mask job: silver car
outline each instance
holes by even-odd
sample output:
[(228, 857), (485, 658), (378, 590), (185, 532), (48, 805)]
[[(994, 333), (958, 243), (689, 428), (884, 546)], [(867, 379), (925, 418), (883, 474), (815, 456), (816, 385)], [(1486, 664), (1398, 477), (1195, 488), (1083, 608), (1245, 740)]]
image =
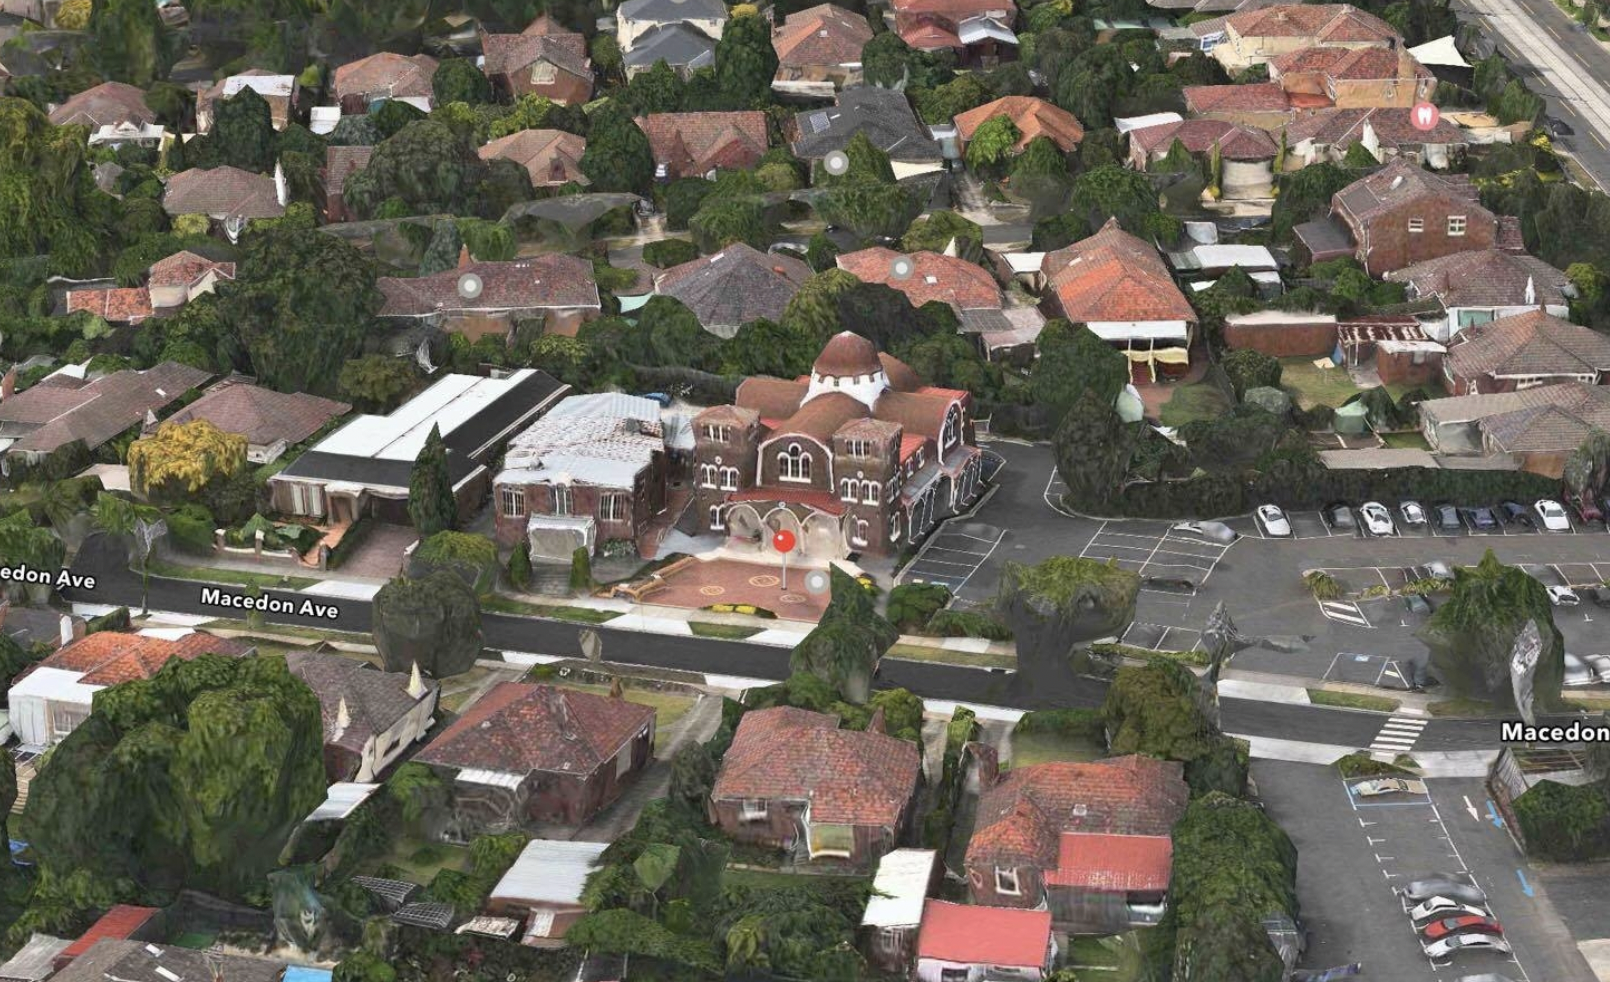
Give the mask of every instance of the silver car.
[(1399, 514), (1404, 524), (1411, 527), (1420, 527), (1426, 525), (1427, 521), (1426, 512), (1419, 502), (1410, 500), (1400, 503)]
[(1563, 655), (1563, 668), (1562, 685), (1568, 687), (1576, 687), (1592, 685), (1599, 680), (1597, 673), (1582, 659), (1568, 652)]
[(1433, 959), (1443, 959), (1448, 958), (1461, 951), (1490, 951), (1506, 954), (1511, 953), (1511, 947), (1507, 941), (1498, 935), (1475, 933), (1466, 933), (1450, 936), (1434, 942), (1427, 943), (1422, 946), (1426, 955)]
[(1271, 504), (1266, 504), (1258, 507), (1256, 514), (1258, 520), (1266, 535), (1273, 537), (1289, 537), (1293, 534), (1290, 524), (1285, 514), (1278, 506)]
[(1610, 655), (1600, 654), (1589, 654), (1580, 657), (1596, 675), (1600, 682), (1610, 683)]
[(1401, 896), (1415, 903), (1421, 903), (1436, 897), (1441, 897), (1474, 905), (1483, 905), (1487, 903), (1487, 897), (1484, 891), (1457, 874), (1433, 873), (1423, 879), (1412, 881), (1398, 891)]

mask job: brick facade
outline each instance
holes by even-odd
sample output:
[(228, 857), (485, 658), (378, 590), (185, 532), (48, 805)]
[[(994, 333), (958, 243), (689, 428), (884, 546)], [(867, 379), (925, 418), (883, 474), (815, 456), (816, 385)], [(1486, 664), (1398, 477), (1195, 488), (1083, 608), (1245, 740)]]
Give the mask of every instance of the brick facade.
[[(593, 518), (597, 524), (596, 540), (599, 544), (620, 540), (635, 540), (651, 519), (665, 508), (668, 464), (664, 454), (656, 456), (652, 465), (638, 474), (632, 492), (575, 484), (569, 486), (566, 515)], [(546, 483), (509, 484), (499, 483), (494, 494), (494, 538), (501, 547), (511, 547), (526, 534), (530, 515), (556, 515), (559, 502), (565, 490)], [(606, 499), (613, 496), (626, 499), (619, 519), (607, 518)]]
[(1231, 349), (1249, 348), (1274, 357), (1318, 357), (1331, 354), (1336, 348), (1338, 331), (1334, 318), (1325, 324), (1306, 320), (1284, 323), (1254, 323), (1238, 322), (1232, 317), (1225, 323), (1224, 334), (1226, 346)]

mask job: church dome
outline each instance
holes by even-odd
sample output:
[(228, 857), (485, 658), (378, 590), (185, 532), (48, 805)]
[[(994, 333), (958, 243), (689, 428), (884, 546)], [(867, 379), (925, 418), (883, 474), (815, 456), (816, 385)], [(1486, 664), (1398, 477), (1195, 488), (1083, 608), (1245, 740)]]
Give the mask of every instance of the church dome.
[(827, 343), (813, 365), (813, 374), (817, 376), (838, 377), (848, 377), (874, 375), (882, 371), (883, 367), (876, 348), (871, 341), (853, 332), (845, 331), (836, 335)]

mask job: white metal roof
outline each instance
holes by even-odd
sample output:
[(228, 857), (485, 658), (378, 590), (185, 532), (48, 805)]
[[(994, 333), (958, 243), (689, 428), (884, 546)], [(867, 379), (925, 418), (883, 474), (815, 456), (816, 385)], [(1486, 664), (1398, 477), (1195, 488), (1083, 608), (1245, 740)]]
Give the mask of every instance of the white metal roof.
[(1183, 122), (1183, 116), (1175, 112), (1162, 112), (1139, 116), (1115, 119), (1113, 123), (1120, 134), (1128, 133), (1132, 130), (1169, 123)]
[(957, 34), (960, 41), (965, 44), (973, 44), (990, 39), (1014, 45), (1018, 44), (1018, 39), (1015, 33), (1007, 27), (991, 18), (982, 16), (976, 16), (965, 19), (958, 25)]
[(387, 416), (362, 415), (343, 426), (312, 449), (321, 453), (389, 460), (413, 461), (418, 457), (433, 425), (439, 426), (444, 438), (534, 373), (534, 369), (522, 369), (499, 379), (450, 373)]
[(527, 843), (520, 855), (491, 892), (489, 899), (530, 903), (579, 904), (585, 881), (609, 843), (535, 839)]
[(1204, 269), (1225, 268), (1233, 265), (1242, 267), (1246, 271), (1257, 269), (1278, 269), (1278, 262), (1267, 247), (1254, 245), (1234, 245), (1214, 244), (1195, 246), (1191, 251)]
[(511, 789), (517, 789), (524, 779), (524, 775), (472, 768), (466, 768), (458, 771), (455, 779), (459, 782)]
[(586, 418), (600, 418), (619, 419), (632, 418), (644, 421), (656, 421), (660, 418), (661, 408), (657, 402), (649, 398), (617, 392), (601, 392), (568, 396), (552, 407), (544, 418), (551, 419)]
[(306, 822), (345, 819), (361, 804), (379, 789), (379, 784), (365, 783), (339, 782), (328, 787), (326, 800), (309, 815)]
[(48, 700), (87, 705), (91, 705), (93, 693), (105, 687), (80, 683), (84, 673), (42, 666), (35, 668), (8, 690), (8, 699), (21, 696), (31, 696)]
[(911, 927), (920, 924), (924, 905), (934, 867), (936, 855), (934, 850), (896, 849), (881, 857), (874, 879), (873, 892), (864, 910), (862, 927)]
[(1100, 338), (1109, 341), (1140, 340), (1170, 340), (1187, 341), (1189, 336), (1187, 324), (1184, 320), (1174, 321), (1131, 322), (1092, 322), (1086, 325)]
[(1227, 323), (1242, 325), (1275, 324), (1313, 324), (1336, 323), (1336, 315), (1308, 312), (1292, 312), (1277, 310), (1267, 310), (1243, 314), (1229, 315), (1226, 319)]
[(1454, 39), (1451, 35), (1442, 37), (1408, 49), (1408, 53), (1423, 65), (1466, 68), (1471, 67), (1458, 50)]
[(340, 121), (342, 114), (340, 106), (320, 106), (311, 108), (309, 129), (315, 134), (326, 135), (332, 132)]
[(291, 75), (236, 75), (225, 80), (222, 92), (223, 97), (228, 98), (248, 88), (265, 97), (289, 97), (295, 87), (295, 77)]
[(651, 399), (619, 393), (598, 393), (565, 398), (544, 416), (510, 441), (505, 457), (507, 469), (494, 478), (496, 484), (575, 483), (628, 491), (634, 487), (637, 474), (652, 464), (654, 454), (664, 452), (660, 405)]
[(1005, 259), (1014, 274), (1037, 273), (1041, 270), (1045, 252), (1015, 252), (1003, 254)]

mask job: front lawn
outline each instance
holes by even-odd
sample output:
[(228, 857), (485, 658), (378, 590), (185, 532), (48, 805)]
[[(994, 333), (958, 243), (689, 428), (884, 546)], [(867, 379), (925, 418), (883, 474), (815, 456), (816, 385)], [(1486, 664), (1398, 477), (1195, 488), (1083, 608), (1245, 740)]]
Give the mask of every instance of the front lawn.
[(888, 649), (884, 657), (901, 660), (927, 661), (986, 668), (1016, 669), (1016, 656), (1011, 654), (976, 653), (934, 646), (905, 643), (896, 643)]
[(470, 853), (468, 847), (439, 842), (428, 842), (405, 835), (397, 837), (388, 853), (373, 863), (373, 870), (377, 871), (384, 865), (396, 867), (407, 881), (427, 886), (441, 869), (450, 869), (466, 872), (471, 868)]
[(1011, 765), (1013, 769), (1049, 762), (1086, 762), (1102, 758), (1106, 751), (1094, 741), (1054, 731), (1016, 732), (1011, 737)]
[(594, 608), (530, 603), (499, 595), (481, 597), (480, 606), (483, 611), (529, 616), (594, 624), (600, 624), (620, 616), (621, 612)]
[(148, 572), (153, 576), (193, 581), (208, 582), (281, 590), (301, 590), (319, 583), (317, 579), (270, 572), (255, 572), (199, 566), (189, 566), (153, 558), (148, 561)]
[(1074, 971), (1079, 982), (1135, 982), (1145, 976), (1145, 962), (1142, 952), (1142, 933), (1151, 928), (1142, 928), (1119, 935), (1100, 937), (1083, 936), (1071, 938), (1067, 963)]
[(1339, 367), (1324, 369), (1315, 367), (1311, 358), (1281, 358), (1282, 371), (1281, 380), (1282, 388), (1288, 392), (1301, 408), (1311, 408), (1317, 405), (1338, 407), (1362, 390), (1354, 383), (1345, 368)]
[(1218, 418), (1233, 408), (1232, 402), (1221, 389), (1214, 385), (1203, 382), (1183, 385), (1175, 389), (1169, 401), (1163, 405), (1159, 413), (1160, 421), (1164, 426), (1175, 427), (1194, 421)]

